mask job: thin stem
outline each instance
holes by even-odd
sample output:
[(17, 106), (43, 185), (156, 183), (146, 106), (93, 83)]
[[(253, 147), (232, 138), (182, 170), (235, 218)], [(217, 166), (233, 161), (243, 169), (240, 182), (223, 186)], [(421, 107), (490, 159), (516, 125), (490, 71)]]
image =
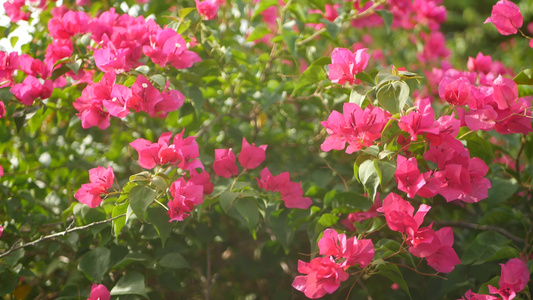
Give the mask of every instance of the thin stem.
[(406, 265), (401, 264), (392, 262), (388, 262), (390, 263), (399, 266), (407, 268), (419, 274), (427, 276), (433, 276), (438, 277), (442, 279), (446, 280), (448, 279), (442, 276), (438, 275), (438, 271), (437, 273), (427, 273), (421, 272), (417, 270), (414, 268), (410, 267)]
[(515, 164), (516, 171), (517, 175), (518, 182), (521, 183), (521, 178), (520, 165), (520, 157), (525, 147), (526, 141), (526, 139), (524, 135), (522, 135), (522, 142), (516, 157)]
[(154, 199), (154, 201), (164, 208), (164, 209), (168, 211), (169, 209), (168, 207), (156, 199)]
[(482, 225), (470, 223), (462, 221), (437, 221), (433, 224), (440, 226), (445, 226), (458, 227), (474, 229), (479, 230), (495, 231), (517, 242), (521, 243), (525, 243), (525, 240), (521, 238), (516, 236), (508, 231), (502, 228), (496, 226), (488, 225)]
[(9, 250), (1, 254), (0, 253), (0, 258), (7, 256), (15, 251), (26, 247), (35, 245), (45, 240), (51, 239), (57, 237), (63, 236), (69, 233), (82, 230), (98, 225), (102, 224), (107, 223), (116, 219), (127, 216), (125, 214), (121, 214), (110, 219), (94, 222), (86, 225), (72, 228), (73, 224), (74, 224), (75, 220), (65, 229), (67, 230), (57, 233), (51, 234), (46, 236), (42, 236), (36, 240), (23, 244), (16, 246), (21, 240), (15, 242)]
[(326, 159), (321, 157), (330, 170), (331, 170), (337, 174), (342, 181), (344, 185), (347, 192), (349, 192), (349, 189), (348, 185), (346, 181), (341, 174), (334, 169), (327, 161)]

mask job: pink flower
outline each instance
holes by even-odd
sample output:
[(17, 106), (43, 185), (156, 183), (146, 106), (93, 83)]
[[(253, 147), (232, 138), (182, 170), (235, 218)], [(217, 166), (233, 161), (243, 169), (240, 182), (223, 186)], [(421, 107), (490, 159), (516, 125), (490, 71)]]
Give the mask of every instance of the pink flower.
[(332, 257), (317, 257), (309, 263), (298, 260), (298, 271), (303, 274), (308, 274), (305, 276), (296, 276), (292, 284), (294, 288), (304, 293), (306, 297), (313, 299), (319, 298), (323, 296), (327, 293), (331, 294), (339, 288), (341, 282), (347, 280), (349, 276), (337, 262), (336, 264)]
[(462, 77), (458, 79), (454, 80), (448, 77), (444, 77), (441, 81), (439, 85), (439, 96), (446, 101), (451, 105), (456, 106), (468, 105), (470, 101), (471, 97), (471, 92), (472, 86), (470, 82), (466, 77)]
[(372, 241), (369, 239), (358, 240), (354, 237), (347, 239), (345, 234), (338, 234), (334, 229), (326, 229), (323, 234), (323, 237), (319, 240), (318, 245), (321, 255), (329, 256), (333, 256), (336, 261), (343, 260), (341, 266), (347, 267), (348, 266), (353, 266), (357, 263), (362, 268), (364, 268), (370, 264), (374, 256), (374, 247)]
[(9, 0), (3, 3), (3, 4), (5, 11), (7, 15), (11, 20), (11, 22), (15, 23), (19, 21), (20, 20), (29, 20), (30, 14), (30, 12), (24, 12), (23, 13), (22, 8), (25, 4), (26, 0)]
[(150, 35), (150, 41), (149, 45), (143, 46), (143, 50), (144, 54), (150, 57), (154, 63), (156, 63), (164, 67), (169, 63), (173, 66), (178, 69), (190, 68), (195, 62), (200, 62), (201, 58), (194, 52), (187, 50), (187, 45), (183, 37), (174, 30), (170, 28), (166, 28)]
[(510, 300), (515, 298), (517, 293), (525, 289), (529, 280), (530, 275), (527, 267), (524, 262), (517, 258), (513, 258), (506, 263), (501, 265), (501, 274), (499, 282), (500, 289), (496, 289), (496, 288), (489, 285), (489, 292), (492, 294), (498, 294), (505, 300)]
[(203, 185), (197, 185), (190, 180), (187, 183), (184, 178), (180, 178), (172, 183), (169, 190), (173, 198), (173, 199), (168, 202), (169, 209), (167, 212), (170, 218), (169, 222), (176, 221), (182, 221), (188, 217), (190, 212), (193, 210), (194, 206), (203, 203)]
[(216, 174), (222, 177), (229, 178), (235, 175), (238, 175), (238, 168), (235, 163), (236, 159), (235, 155), (230, 147), (230, 149), (215, 149), (215, 160), (213, 163), (213, 168)]
[(26, 105), (32, 105), (34, 101), (38, 98), (45, 99), (50, 97), (52, 93), (53, 89), (53, 84), (51, 80), (44, 80), (43, 84), (39, 79), (38, 79), (33, 76), (28, 75), (23, 82), (15, 85), (9, 91), (22, 103)]
[(497, 103), (498, 109), (503, 110), (509, 108), (518, 98), (518, 91), (517, 84), (513, 80), (503, 77), (500, 74), (494, 81), (492, 86), (493, 88), (493, 100)]
[(468, 290), (465, 294), (465, 296), (460, 299), (463, 300), (497, 300), (500, 299), (494, 296), (481, 294), (474, 293), (470, 290)]
[(110, 300), (111, 295), (107, 288), (103, 285), (102, 284), (98, 285), (97, 284), (93, 284), (91, 288), (91, 292), (90, 296), (91, 297), (86, 300)]
[(219, 6), (218, 2), (215, 0), (204, 0), (206, 1), (195, 0), (196, 6), (197, 9), (199, 14), (206, 20), (210, 20), (215, 18), (216, 17)]
[(454, 242), (453, 232), (451, 227), (445, 227), (436, 232), (436, 240), (432, 243), (434, 246), (439, 245), (434, 253), (426, 257), (429, 266), (433, 268), (437, 271), (443, 273), (448, 273), (454, 270), (455, 265), (460, 264), (461, 262), (455, 251), (452, 247)]
[(244, 168), (249, 169), (254, 169), (260, 165), (265, 159), (265, 152), (267, 148), (267, 145), (261, 145), (256, 147), (254, 142), (251, 146), (243, 136), (242, 148), (238, 158), (239, 162)]
[(511, 1), (503, 0), (499, 0), (493, 7), (491, 17), (487, 18), (484, 23), (493, 23), (499, 32), (503, 35), (509, 35), (517, 33), (518, 28), (522, 27), (523, 23), (523, 18), (520, 11), (519, 7)]
[(4, 117), (6, 112), (4, 102), (2, 101), (0, 101), (0, 118), (3, 118)]
[(422, 223), (425, 216), (431, 207), (424, 204), (420, 205), (419, 209), (414, 215), (414, 208), (410, 203), (401, 198), (398, 194), (390, 193), (383, 201), (383, 206), (377, 211), (384, 212), (388, 227), (392, 230), (406, 233), (409, 228), (416, 231)]
[(426, 183), (423, 177), (418, 168), (418, 164), (416, 158), (412, 157), (408, 159), (398, 154), (397, 164), (397, 168), (394, 175), (398, 184), (398, 189), (407, 193), (409, 198), (414, 198), (419, 189)]
[(0, 238), (2, 236), (4, 229), (4, 227), (0, 226)]
[(114, 173), (111, 167), (106, 168), (100, 167), (89, 170), (89, 175), (90, 183), (86, 184), (82, 184), (81, 188), (76, 192), (74, 196), (78, 201), (87, 205), (92, 208), (97, 207), (102, 202), (101, 195), (108, 193), (109, 188), (111, 188), (114, 180)]
[(373, 205), (372, 206), (368, 211), (364, 212), (355, 212), (348, 214), (348, 215), (345, 219), (341, 220), (341, 224), (343, 225), (351, 231), (355, 231), (356, 229), (354, 225), (354, 223), (359, 223), (363, 221), (371, 218), (376, 217), (379, 215), (377, 209), (381, 207), (381, 200), (378, 195), (375, 200)]
[(492, 67), (492, 59), (490, 55), (485, 56), (480, 51), (476, 57), (476, 58), (469, 57), (467, 65), (468, 69), (469, 70), (473, 72), (481, 72), (486, 74), (490, 72)]
[(367, 49), (359, 49), (353, 53), (349, 50), (344, 48), (335, 48), (331, 55), (332, 64), (328, 65), (329, 69), (328, 76), (333, 83), (343, 84), (347, 82), (351, 84), (361, 82), (355, 79), (355, 75), (363, 71), (367, 66), (370, 55), (365, 53)]
[(322, 151), (327, 152), (333, 150), (343, 150), (346, 144), (349, 144), (346, 149), (346, 153), (350, 154), (360, 150), (364, 147), (368, 147), (372, 145), (374, 141), (381, 137), (381, 133), (391, 114), (378, 107), (374, 107), (370, 105), (363, 110), (356, 103), (345, 103), (343, 107), (343, 114), (333, 110), (327, 121), (320, 122), (326, 129), (328, 136), (321, 146)]
[(409, 112), (409, 114), (401, 117), (398, 125), (400, 129), (404, 131), (409, 133), (411, 137), (411, 141), (417, 141), (417, 135), (422, 133), (427, 132), (434, 134), (439, 134), (439, 128), (433, 124), (435, 123), (434, 116), (434, 112), (431, 106), (429, 98), (423, 98), (415, 102), (417, 109), (414, 111)]
[(266, 167), (260, 172), (261, 179), (256, 178), (257, 181), (260, 188), (262, 188), (268, 191), (280, 192), (282, 199), (284, 202), (286, 207), (291, 208), (295, 208), (306, 209), (312, 204), (312, 200), (308, 197), (303, 198), (303, 191), (300, 183), (292, 182), (290, 180), (290, 176), (288, 172), (284, 172), (274, 177)]
[(53, 18), (49, 21), (48, 25), (48, 29), (51, 35), (55, 39), (69, 39), (78, 33), (82, 34), (87, 32), (90, 18), (85, 12), (80, 12), (68, 11), (59, 19)]

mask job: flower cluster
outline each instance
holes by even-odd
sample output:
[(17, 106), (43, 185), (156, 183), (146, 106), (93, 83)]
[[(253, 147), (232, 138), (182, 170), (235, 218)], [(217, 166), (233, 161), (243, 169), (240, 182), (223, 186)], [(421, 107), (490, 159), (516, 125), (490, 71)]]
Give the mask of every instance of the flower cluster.
[[(530, 275), (526, 264), (521, 260), (517, 258), (512, 258), (506, 264), (501, 264), (501, 275), (499, 281), (499, 289), (490, 285), (488, 286), (490, 294), (496, 294), (500, 296), (505, 300), (511, 300), (515, 298), (517, 293), (525, 289), (529, 280)], [(495, 296), (474, 293), (470, 290), (468, 290), (462, 300), (495, 300), (501, 299)]]
[(138, 162), (140, 166), (146, 169), (152, 169), (157, 165), (173, 164), (183, 170), (204, 169), (203, 165), (199, 159), (199, 148), (194, 136), (183, 138), (184, 130), (182, 132), (174, 136), (173, 142), (170, 146), (169, 143), (172, 137), (172, 132), (167, 132), (162, 134), (156, 143), (140, 138), (130, 143), (130, 146), (134, 148), (138, 153)]
[(345, 103), (343, 107), (343, 114), (333, 110), (327, 120), (320, 123), (327, 129), (328, 136), (321, 146), (321, 149), (326, 152), (333, 150), (343, 150), (348, 142), (346, 153), (350, 154), (360, 150), (364, 147), (368, 147), (373, 145), (374, 141), (381, 137), (381, 133), (391, 115), (387, 112), (378, 107), (374, 107), (370, 104), (363, 110), (360, 106), (354, 103)]
[(394, 193), (390, 193), (383, 201), (383, 205), (380, 211), (384, 213), (388, 226), (391, 230), (400, 232), (404, 234), (405, 240), (409, 248), (409, 252), (416, 257), (426, 258), (429, 266), (433, 267), (437, 272), (448, 273), (454, 269), (455, 265), (460, 264), (460, 260), (452, 247), (454, 240), (453, 232), (451, 227), (445, 227), (435, 232), (430, 226), (426, 227), (420, 227), (423, 222), (425, 216), (431, 207), (424, 204), (420, 205), (418, 211), (414, 214), (414, 208), (410, 203), (404, 200), (398, 195)]
[(169, 200), (167, 214), (170, 218), (169, 222), (176, 221), (182, 221), (188, 217), (195, 206), (203, 203), (203, 195), (211, 194), (213, 190), (213, 185), (210, 181), (209, 173), (202, 171), (202, 173), (198, 173), (193, 169), (190, 173), (190, 177), (187, 181), (186, 178), (182, 177), (172, 183), (169, 190), (173, 198)]
[[(242, 144), (242, 148), (238, 158), (240, 165), (246, 169), (255, 169), (265, 160), (267, 145), (255, 146), (255, 143), (249, 144), (247, 140), (243, 136)], [(225, 178), (229, 178), (238, 174), (239, 172), (236, 163), (236, 157), (231, 148), (229, 149), (215, 149), (215, 160), (213, 163), (213, 169), (217, 175)]]
[(360, 49), (352, 53), (350, 50), (343, 48), (335, 48), (331, 55), (332, 64), (328, 64), (329, 70), (328, 76), (333, 83), (344, 84), (347, 82), (350, 84), (359, 83), (361, 80), (355, 79), (355, 75), (363, 71), (367, 66), (370, 55), (366, 53), (366, 49)]
[(98, 206), (102, 202), (101, 195), (104, 194), (108, 194), (109, 189), (112, 187), (114, 179), (114, 173), (111, 167), (108, 166), (108, 168), (100, 167), (94, 168), (89, 170), (89, 175), (90, 183), (82, 184), (81, 188), (76, 192), (74, 197), (80, 202), (88, 205), (89, 207), (94, 208)]
[(282, 200), (287, 208), (295, 208), (306, 209), (312, 204), (312, 200), (308, 197), (303, 197), (303, 191), (300, 183), (290, 181), (290, 175), (288, 172), (284, 172), (276, 176), (272, 175), (268, 168), (265, 168), (260, 172), (261, 178), (256, 178), (259, 186), (267, 191), (280, 192)]
[(345, 234), (338, 234), (334, 229), (326, 229), (318, 243), (321, 257), (315, 258), (308, 263), (302, 261), (298, 261), (298, 271), (303, 274), (308, 274), (304, 276), (296, 276), (292, 284), (294, 288), (304, 293), (306, 297), (313, 299), (319, 298), (328, 293), (330, 294), (337, 290), (341, 282), (347, 280), (349, 277), (345, 270), (352, 266), (359, 265), (360, 268), (364, 268), (369, 265), (374, 256), (374, 245), (370, 239), (366, 239), (358, 240), (354, 237), (347, 239)]

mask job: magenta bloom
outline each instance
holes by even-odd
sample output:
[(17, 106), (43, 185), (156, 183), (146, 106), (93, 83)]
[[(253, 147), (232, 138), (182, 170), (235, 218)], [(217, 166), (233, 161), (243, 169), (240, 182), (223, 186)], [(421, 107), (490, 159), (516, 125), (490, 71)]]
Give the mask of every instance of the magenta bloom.
[(496, 289), (496, 288), (489, 285), (489, 292), (492, 294), (498, 294), (505, 300), (510, 300), (515, 298), (517, 293), (525, 289), (529, 280), (530, 275), (527, 267), (524, 262), (517, 258), (513, 258), (506, 263), (501, 265), (501, 274), (499, 282), (500, 289)]
[(3, 118), (4, 117), (6, 112), (5, 107), (5, 105), (3, 101), (0, 101), (0, 118)]
[(51, 80), (46, 80), (42, 83), (36, 78), (34, 76), (28, 75), (23, 82), (15, 85), (9, 91), (22, 103), (26, 105), (32, 105), (34, 101), (38, 98), (45, 99), (50, 97), (52, 93), (53, 89), (53, 84)]
[(353, 266), (357, 263), (362, 268), (364, 268), (370, 264), (374, 256), (374, 247), (372, 241), (369, 239), (358, 240), (354, 237), (347, 239), (345, 234), (338, 234), (334, 229), (326, 229), (323, 234), (323, 237), (319, 240), (318, 245), (321, 255), (329, 256), (333, 256), (336, 261), (343, 260), (342, 266)]
[(111, 295), (107, 288), (103, 285), (102, 284), (98, 285), (97, 284), (93, 284), (91, 288), (91, 292), (90, 296), (91, 297), (86, 300), (110, 300)]
[[(425, 257), (429, 266), (433, 268), (437, 271), (443, 273), (448, 273), (454, 270), (455, 265), (460, 264), (461, 262), (455, 251), (452, 247), (454, 242), (453, 232), (451, 227), (445, 227), (436, 232), (436, 238), (432, 241), (431, 246), (435, 252), (430, 255)], [(414, 253), (410, 250), (414, 247), (411, 247), (409, 252)]]
[(482, 294), (473, 293), (471, 290), (468, 290), (465, 294), (465, 296), (460, 299), (463, 300), (498, 300), (499, 298), (494, 296)]
[(49, 21), (48, 25), (48, 29), (51, 35), (55, 39), (69, 39), (77, 34), (82, 34), (87, 32), (90, 18), (85, 12), (77, 11), (79, 12), (68, 11), (60, 18), (53, 18)]
[(296, 289), (304, 293), (306, 297), (313, 299), (319, 298), (323, 296), (327, 293), (331, 294), (339, 288), (341, 282), (347, 280), (349, 276), (340, 265), (335, 262), (332, 257), (317, 257), (309, 263), (298, 260), (298, 271), (303, 274), (308, 274), (305, 276), (297, 276), (291, 285)]
[(518, 30), (523, 24), (523, 18), (520, 11), (519, 7), (514, 3), (510, 1), (504, 0), (499, 0), (493, 7), (491, 17), (487, 18), (484, 23), (493, 23), (499, 32), (503, 35), (507, 35), (516, 34)]
[(361, 82), (355, 79), (355, 75), (363, 71), (367, 66), (370, 55), (366, 53), (366, 49), (360, 49), (353, 53), (349, 50), (344, 48), (335, 48), (331, 55), (332, 64), (328, 65), (329, 69), (328, 76), (333, 83), (343, 84), (347, 82), (351, 84)]
[(409, 198), (414, 198), (419, 189), (426, 184), (423, 176), (420, 172), (418, 168), (418, 164), (416, 158), (412, 157), (408, 159), (398, 154), (397, 164), (397, 168), (394, 175), (398, 184), (398, 189), (407, 193)]
[(242, 148), (238, 158), (239, 162), (244, 168), (249, 169), (254, 169), (260, 165), (265, 159), (265, 152), (267, 148), (267, 145), (261, 145), (256, 147), (254, 142), (251, 146), (243, 136)]
[(422, 223), (425, 216), (431, 207), (424, 204), (420, 205), (419, 209), (414, 215), (414, 207), (407, 201), (406, 201), (397, 194), (391, 192), (383, 201), (382, 207), (378, 211), (384, 212), (388, 227), (392, 230), (406, 233), (409, 229), (416, 231)]
[(471, 97), (471, 92), (472, 86), (468, 78), (464, 77), (454, 80), (448, 77), (444, 77), (439, 84), (439, 96), (446, 101), (451, 105), (456, 106), (468, 105), (470, 101)]
[(191, 181), (186, 182), (184, 178), (181, 178), (172, 183), (169, 190), (173, 198), (168, 203), (169, 209), (167, 212), (167, 214), (170, 218), (169, 222), (176, 221), (182, 221), (188, 217), (190, 212), (194, 209), (194, 206), (203, 203), (203, 185), (197, 185)]
[(303, 191), (300, 183), (292, 182), (290, 180), (290, 176), (288, 172), (284, 172), (274, 177), (267, 168), (265, 168), (260, 173), (261, 177), (260, 179), (256, 178), (259, 186), (267, 191), (280, 192), (282, 199), (284, 202), (286, 207), (291, 208), (295, 208), (306, 209), (312, 204), (312, 200), (308, 197), (303, 198)]
[(195, 0), (196, 6), (197, 9), (199, 14), (206, 20), (210, 20), (215, 18), (216, 17), (219, 6), (218, 2), (215, 0), (204, 0), (206, 1)]
[(102, 202), (101, 195), (108, 193), (109, 188), (111, 188), (114, 180), (114, 173), (111, 167), (106, 168), (100, 167), (89, 170), (89, 175), (90, 183), (86, 184), (82, 184), (81, 188), (75, 193), (74, 197), (80, 202), (88, 205), (89, 207), (94, 208), (98, 206)]
[(490, 55), (485, 56), (480, 51), (476, 57), (476, 58), (469, 57), (467, 65), (468, 69), (469, 70), (473, 72), (481, 72), (486, 74), (490, 72), (492, 67), (492, 59)]
[(370, 105), (363, 110), (356, 103), (345, 103), (343, 107), (343, 114), (333, 110), (327, 121), (320, 122), (327, 129), (328, 136), (321, 146), (322, 151), (327, 152), (331, 150), (343, 150), (346, 144), (349, 144), (346, 149), (346, 153), (350, 154), (360, 150), (364, 147), (368, 147), (372, 145), (374, 141), (381, 137), (381, 133), (391, 114), (378, 107), (374, 107)]
[(190, 68), (195, 62), (200, 62), (201, 58), (194, 52), (187, 50), (187, 45), (183, 37), (174, 30), (170, 28), (166, 28), (150, 35), (150, 41), (149, 45), (143, 46), (143, 50), (144, 54), (150, 57), (154, 63), (156, 63), (164, 67), (169, 63), (173, 66), (178, 69)]
[(493, 98), (497, 105), (499, 110), (503, 110), (511, 107), (513, 103), (517, 101), (518, 97), (518, 91), (517, 84), (513, 80), (503, 77), (500, 74), (494, 81), (492, 86), (493, 88)]
[(4, 229), (4, 227), (2, 226), (0, 226), (0, 238), (2, 236)]
[(230, 147), (230, 149), (215, 149), (215, 160), (213, 163), (213, 168), (216, 174), (222, 177), (229, 178), (235, 175), (238, 175), (238, 168), (235, 163), (236, 159), (235, 155)]
[(409, 133), (411, 137), (411, 141), (417, 141), (417, 135), (427, 132), (434, 134), (439, 134), (439, 128), (435, 124), (434, 116), (434, 112), (431, 106), (429, 98), (424, 98), (415, 102), (417, 109), (414, 111), (409, 112), (409, 114), (401, 117), (398, 125), (400, 129), (404, 131)]

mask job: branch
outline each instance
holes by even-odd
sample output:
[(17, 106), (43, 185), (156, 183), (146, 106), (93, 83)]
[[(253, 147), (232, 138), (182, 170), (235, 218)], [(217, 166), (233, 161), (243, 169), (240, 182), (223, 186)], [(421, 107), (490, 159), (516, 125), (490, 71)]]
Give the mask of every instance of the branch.
[(435, 224), (441, 226), (445, 226), (458, 227), (474, 229), (478, 230), (495, 231), (503, 235), (516, 242), (525, 243), (525, 240), (521, 238), (516, 236), (508, 231), (502, 228), (496, 226), (488, 225), (480, 225), (466, 222), (462, 221), (436, 221)]
[(94, 222), (83, 226), (71, 228), (74, 224), (75, 220), (67, 227), (65, 231), (60, 232), (45, 236), (42, 236), (36, 240), (27, 243), (16, 246), (21, 240), (19, 240), (12, 245), (11, 249), (1, 254), (0, 253), (0, 258), (7, 256), (15, 251), (26, 247), (35, 245), (45, 240), (51, 239), (56, 237), (63, 236), (69, 233), (82, 230), (90, 227), (106, 223), (122, 217), (126, 216), (126, 214), (121, 214), (110, 219)]

